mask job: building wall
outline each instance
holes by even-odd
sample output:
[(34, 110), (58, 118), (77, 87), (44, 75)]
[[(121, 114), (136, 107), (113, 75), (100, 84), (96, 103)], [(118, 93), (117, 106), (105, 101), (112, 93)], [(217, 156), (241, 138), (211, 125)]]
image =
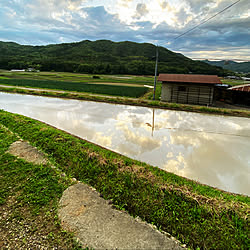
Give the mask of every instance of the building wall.
[(192, 85), (193, 84), (162, 83), (162, 89), (161, 100), (164, 101), (177, 103), (196, 104), (201, 104), (203, 105), (212, 104), (213, 100), (214, 86), (200, 85), (196, 84)]

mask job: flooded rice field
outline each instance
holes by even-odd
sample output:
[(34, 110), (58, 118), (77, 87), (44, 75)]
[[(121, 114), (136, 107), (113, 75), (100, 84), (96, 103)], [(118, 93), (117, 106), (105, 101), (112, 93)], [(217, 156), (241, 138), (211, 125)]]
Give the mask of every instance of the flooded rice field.
[(173, 111), (141, 107), (72, 100), (3, 93), (0, 92), (0, 108), (10, 112), (21, 114), (47, 123), (107, 148), (138, 160), (143, 161), (173, 173), (228, 191), (250, 195), (250, 119), (244, 118), (210, 115), (187, 112)]

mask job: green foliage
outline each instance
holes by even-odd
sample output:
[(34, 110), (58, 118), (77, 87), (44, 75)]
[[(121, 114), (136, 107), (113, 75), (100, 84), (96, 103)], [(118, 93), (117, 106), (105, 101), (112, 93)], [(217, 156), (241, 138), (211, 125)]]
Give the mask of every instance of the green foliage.
[(148, 90), (148, 88), (144, 87), (122, 86), (113, 85), (95, 84), (81, 83), (77, 82), (55, 81), (51, 81), (41, 80), (19, 79), (2, 79), (1, 82), (3, 84), (8, 84), (16, 86), (35, 87), (39, 88), (43, 88), (63, 90), (83, 92), (87, 92), (97, 94), (110, 95), (121, 96), (134, 97), (136, 98), (141, 96), (145, 94)]
[[(150, 75), (154, 75), (156, 47), (152, 44), (144, 43), (141, 44), (132, 42), (114, 42), (106, 40), (101, 40), (93, 42), (87, 40), (76, 43), (67, 43), (54, 45), (40, 46), (27, 46), (6, 42), (0, 42), (0, 68), (5, 69), (21, 69), (31, 67), (45, 71), (72, 72), (100, 74), (125, 74)], [(164, 73), (188, 73), (225, 75), (227, 71), (219, 67), (212, 66), (202, 62), (192, 60), (186, 57), (181, 54), (175, 53), (163, 47), (159, 47), (159, 72)]]
[[(157, 83), (155, 93), (155, 100), (159, 100), (161, 99), (161, 95), (162, 85), (161, 83)], [(153, 93), (154, 89), (150, 89), (152, 90), (147, 94), (147, 99), (148, 99), (152, 100), (153, 98)]]
[(1, 144), (0, 151), (0, 155), (1, 155), (7, 150), (11, 143), (12, 143), (17, 140), (17, 136), (9, 131), (3, 126), (0, 123), (0, 146)]
[[(0, 122), (23, 138), (30, 141), (49, 155), (67, 175), (72, 176), (95, 187), (107, 199), (111, 199), (117, 208), (124, 209), (134, 216), (138, 216), (168, 232), (192, 248), (226, 249), (247, 248), (249, 242), (247, 232), (249, 228), (245, 213), (249, 207), (250, 202), (249, 197), (227, 193), (197, 183), (134, 160), (127, 158), (55, 129), (42, 123), (22, 116), (1, 111)], [(47, 174), (43, 176), (38, 167), (36, 176), (47, 179)], [(34, 186), (34, 190), (41, 191), (39, 183), (44, 185), (43, 181), (38, 181), (38, 184)], [(29, 199), (33, 199), (26, 190)], [(49, 191), (47, 195), (52, 195)], [(33, 188), (33, 180), (31, 184)], [(46, 199), (41, 202), (46, 202)]]

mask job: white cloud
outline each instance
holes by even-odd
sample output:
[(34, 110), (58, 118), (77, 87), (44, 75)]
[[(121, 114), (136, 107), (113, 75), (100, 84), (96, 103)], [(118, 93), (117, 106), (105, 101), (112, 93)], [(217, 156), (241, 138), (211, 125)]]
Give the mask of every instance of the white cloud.
[(139, 3), (138, 5), (137, 3), (136, 10), (135, 18), (140, 18), (146, 16), (149, 12), (148, 8), (147, 10), (147, 5), (143, 3)]
[(73, 42), (88, 39), (92, 40), (103, 39), (108, 39), (116, 41), (129, 40), (140, 42), (149, 42), (154, 41), (161, 45), (166, 46), (170, 49), (190, 56), (194, 55), (203, 54), (214, 57), (220, 55), (230, 56), (234, 53), (233, 57), (249, 58), (250, 53), (247, 49), (249, 45), (250, 35), (250, 1), (242, 1), (202, 26), (183, 37), (173, 42), (173, 38), (200, 23), (234, 2), (233, 0), (146, 0), (111, 0), (107, 1), (95, 0), (21, 0), (18, 1), (10, 0), (8, 1), (0, 1), (0, 34), (2, 40), (12, 40), (20, 43), (33, 44), (38, 44), (57, 43), (63, 41)]

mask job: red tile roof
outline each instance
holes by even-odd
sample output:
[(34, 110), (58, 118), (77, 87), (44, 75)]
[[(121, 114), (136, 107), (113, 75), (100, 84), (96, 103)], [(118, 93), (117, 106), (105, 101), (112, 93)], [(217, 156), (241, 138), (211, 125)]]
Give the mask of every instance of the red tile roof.
[(186, 83), (195, 83), (212, 84), (221, 84), (221, 82), (217, 75), (204, 75), (186, 74), (160, 74), (158, 78), (158, 81), (167, 82)]

